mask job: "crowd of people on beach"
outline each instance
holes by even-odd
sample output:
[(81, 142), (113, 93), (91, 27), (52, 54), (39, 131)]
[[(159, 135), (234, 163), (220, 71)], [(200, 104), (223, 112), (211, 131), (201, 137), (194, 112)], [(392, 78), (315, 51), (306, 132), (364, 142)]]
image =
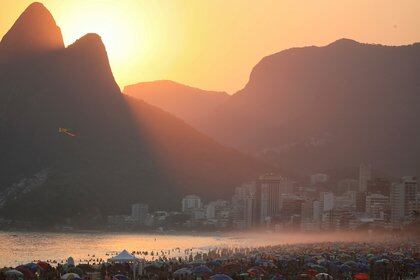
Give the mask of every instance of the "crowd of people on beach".
[(140, 256), (150, 255), (150, 252), (135, 251), (131, 253), (125, 252), (128, 258), (120, 260), (111, 258), (105, 262), (99, 258), (97, 262), (76, 264), (71, 257), (64, 263), (53, 264), (48, 262), (39, 261), (0, 270), (0, 280), (118, 280), (169, 279), (190, 280), (199, 279), (222, 280), (238, 279), (243, 280), (252, 279), (287, 280), (291, 279), (302, 280), (306, 279), (341, 280), (353, 279), (390, 280), (416, 279), (420, 274), (420, 258), (417, 241), (394, 242), (362, 243), (340, 242), (304, 244), (295, 244), (250, 248), (223, 248), (211, 249), (205, 252), (197, 253), (187, 250), (184, 257), (171, 257), (169, 252), (163, 251), (156, 255), (154, 260), (146, 260)]

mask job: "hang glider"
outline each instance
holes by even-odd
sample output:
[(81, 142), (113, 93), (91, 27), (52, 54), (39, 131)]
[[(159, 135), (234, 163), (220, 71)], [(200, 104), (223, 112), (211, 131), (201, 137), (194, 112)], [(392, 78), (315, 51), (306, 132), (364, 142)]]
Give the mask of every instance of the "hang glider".
[(73, 137), (77, 136), (68, 130), (70, 129), (64, 128), (63, 128), (59, 127), (58, 132), (72, 137)]

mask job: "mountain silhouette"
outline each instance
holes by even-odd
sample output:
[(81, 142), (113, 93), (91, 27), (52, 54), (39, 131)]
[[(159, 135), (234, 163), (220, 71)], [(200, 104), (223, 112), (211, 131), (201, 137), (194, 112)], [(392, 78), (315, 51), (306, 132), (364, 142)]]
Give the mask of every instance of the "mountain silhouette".
[(252, 70), (249, 81), (245, 87), (231, 97), (198, 123), (196, 127), (224, 144), (255, 153), (261, 154), (281, 164), (283, 168), (308, 172), (368, 162), (385, 171), (400, 175), (416, 173), (420, 170), (420, 149), (419, 145), (420, 133), (417, 128), (420, 117), (420, 44), (401, 46), (389, 46), (364, 44), (348, 39), (342, 39), (323, 47), (306, 47), (289, 49), (263, 58)]
[(0, 61), (7, 59), (13, 59), (15, 64), (17, 59), (24, 59), (29, 55), (39, 54), (65, 48), (60, 28), (56, 24), (54, 19), (49, 11), (40, 3), (33, 3), (24, 11), (8, 32), (4, 36), (0, 48)]
[(168, 80), (159, 80), (161, 81), (148, 82), (144, 82), (124, 87), (124, 93), (141, 99), (150, 104), (160, 108), (179, 117), (189, 123), (193, 123), (197, 120), (207, 115), (219, 105), (223, 103), (229, 96), (226, 92), (208, 91), (184, 85)]
[(149, 203), (153, 209), (179, 209), (182, 195), (194, 193), (209, 199), (230, 195), (237, 184), (266, 170), (268, 166), (229, 148), (222, 146), (172, 115), (133, 97), (122, 94), (113, 76), (105, 47), (97, 34), (87, 34), (68, 47), (63, 46), (60, 31), (48, 10), (40, 4), (36, 3), (29, 6), (0, 43), (0, 104), (0, 207), (1, 216), (50, 224), (68, 218), (87, 221), (94, 217), (104, 217), (109, 214), (128, 212), (130, 203), (139, 202)]

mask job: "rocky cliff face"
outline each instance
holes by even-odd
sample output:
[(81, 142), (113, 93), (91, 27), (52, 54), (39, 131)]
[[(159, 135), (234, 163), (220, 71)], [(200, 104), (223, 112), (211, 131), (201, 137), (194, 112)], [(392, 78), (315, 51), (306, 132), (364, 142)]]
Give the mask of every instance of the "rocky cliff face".
[(420, 134), (417, 129), (420, 109), (420, 44), (397, 47), (363, 44), (345, 38), (323, 47), (310, 47), (290, 49), (265, 57), (253, 69), (248, 83), (244, 89), (235, 94), (199, 123), (196, 127), (224, 144), (246, 150), (264, 154), (280, 163), (285, 167), (297, 170), (316, 170), (338, 166), (358, 164), (360, 162), (371, 162), (379, 168), (393, 173), (397, 176), (418, 171), (420, 150), (417, 144), (420, 139)]

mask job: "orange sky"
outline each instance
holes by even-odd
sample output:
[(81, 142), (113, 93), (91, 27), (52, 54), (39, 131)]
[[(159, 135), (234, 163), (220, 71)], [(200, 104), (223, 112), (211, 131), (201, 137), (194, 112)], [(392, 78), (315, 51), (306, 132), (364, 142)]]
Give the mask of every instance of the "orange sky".
[[(73, 0), (40, 0), (53, 14), (63, 33), (66, 44), (70, 44), (85, 33), (95, 32), (102, 36), (107, 47), (114, 73), (121, 87), (131, 83), (161, 79), (169, 79), (206, 89), (225, 90), (231, 93), (242, 88), (247, 81), (252, 67), (263, 57), (286, 48), (309, 45), (324, 45), (343, 37), (350, 38), (364, 42), (395, 45), (408, 44), (420, 41), (420, 0), (257, 0)], [(22, 0), (0, 0), (0, 36), (4, 35), (19, 15), (32, 1)]]

